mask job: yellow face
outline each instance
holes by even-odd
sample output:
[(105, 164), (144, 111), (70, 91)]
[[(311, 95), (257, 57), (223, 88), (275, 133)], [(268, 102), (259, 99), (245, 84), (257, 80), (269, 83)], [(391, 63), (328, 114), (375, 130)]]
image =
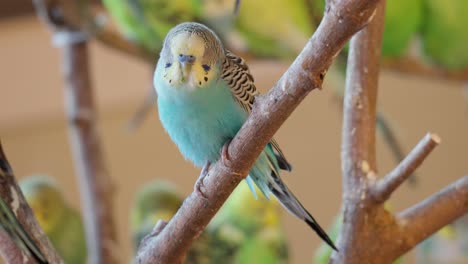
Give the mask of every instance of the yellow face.
[(207, 51), (205, 49), (205, 41), (199, 36), (189, 32), (181, 32), (172, 37), (170, 47), (170, 59), (163, 58), (162, 65), (164, 68), (164, 72), (163, 76), (167, 84), (172, 87), (193, 90), (203, 87), (215, 80), (217, 75), (217, 66), (212, 62), (206, 61), (204, 56)]
[(26, 195), (26, 198), (34, 213), (34, 214), (40, 225), (46, 234), (55, 229), (61, 220), (66, 210), (66, 206), (60, 193), (52, 188), (47, 187), (43, 187), (38, 190), (30, 195)]

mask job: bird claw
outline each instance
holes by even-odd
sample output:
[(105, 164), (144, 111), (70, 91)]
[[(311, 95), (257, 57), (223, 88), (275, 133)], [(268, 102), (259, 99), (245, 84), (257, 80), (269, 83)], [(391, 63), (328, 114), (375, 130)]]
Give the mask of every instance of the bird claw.
[(221, 158), (224, 165), (227, 166), (231, 161), (229, 153), (229, 146), (232, 140), (233, 139), (228, 139), (224, 145), (223, 146), (221, 153)]
[(208, 173), (211, 163), (210, 161), (207, 161), (201, 172), (199, 177), (196, 182), (195, 187), (195, 191), (199, 193), (200, 195), (206, 199), (208, 198), (206, 194), (202, 191), (202, 187), (203, 189), (205, 188), (204, 184), (204, 180), (208, 174)]

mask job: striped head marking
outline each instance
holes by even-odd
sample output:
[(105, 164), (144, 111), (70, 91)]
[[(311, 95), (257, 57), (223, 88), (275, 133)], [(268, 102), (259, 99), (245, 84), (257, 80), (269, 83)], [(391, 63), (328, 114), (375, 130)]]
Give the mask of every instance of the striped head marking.
[(167, 84), (173, 87), (182, 87), (190, 89), (202, 88), (219, 77), (219, 69), (224, 57), (224, 49), (221, 42), (214, 32), (202, 24), (192, 22), (188, 22), (177, 25), (170, 30), (165, 39), (158, 66), (165, 69), (160, 69), (164, 79)]

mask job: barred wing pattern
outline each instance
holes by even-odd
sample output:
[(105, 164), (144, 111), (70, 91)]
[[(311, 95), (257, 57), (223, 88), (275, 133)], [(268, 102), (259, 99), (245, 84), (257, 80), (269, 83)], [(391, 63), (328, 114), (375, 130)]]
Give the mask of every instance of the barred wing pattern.
[[(259, 94), (254, 83), (254, 79), (250, 72), (245, 60), (227, 50), (225, 51), (226, 56), (222, 66), (222, 72), (221, 77), (229, 86), (235, 100), (246, 112), (250, 114), (252, 109), (255, 98)], [(278, 160), (279, 167), (284, 170), (291, 171), (292, 167), (285, 157), (277, 142), (273, 138), (270, 143), (274, 150)]]

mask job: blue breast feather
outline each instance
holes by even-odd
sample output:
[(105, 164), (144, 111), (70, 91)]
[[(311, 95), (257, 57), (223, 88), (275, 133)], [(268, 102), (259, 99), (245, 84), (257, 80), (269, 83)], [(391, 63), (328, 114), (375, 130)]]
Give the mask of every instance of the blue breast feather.
[[(233, 138), (246, 120), (247, 114), (235, 101), (227, 84), (222, 80), (213, 80), (208, 86), (192, 90), (181, 88), (170, 87), (163, 81), (156, 79), (155, 84), (158, 94), (158, 107), (161, 123), (184, 157), (192, 162), (197, 166), (201, 167), (208, 161), (215, 162), (220, 156), (220, 151), (227, 140)], [(263, 193), (268, 197), (270, 192), (268, 186), (268, 179), (272, 170), (278, 171), (278, 165), (271, 146), (269, 144), (259, 157), (251, 170), (249, 175)], [(247, 178), (248, 185), (253, 189), (251, 179)]]

